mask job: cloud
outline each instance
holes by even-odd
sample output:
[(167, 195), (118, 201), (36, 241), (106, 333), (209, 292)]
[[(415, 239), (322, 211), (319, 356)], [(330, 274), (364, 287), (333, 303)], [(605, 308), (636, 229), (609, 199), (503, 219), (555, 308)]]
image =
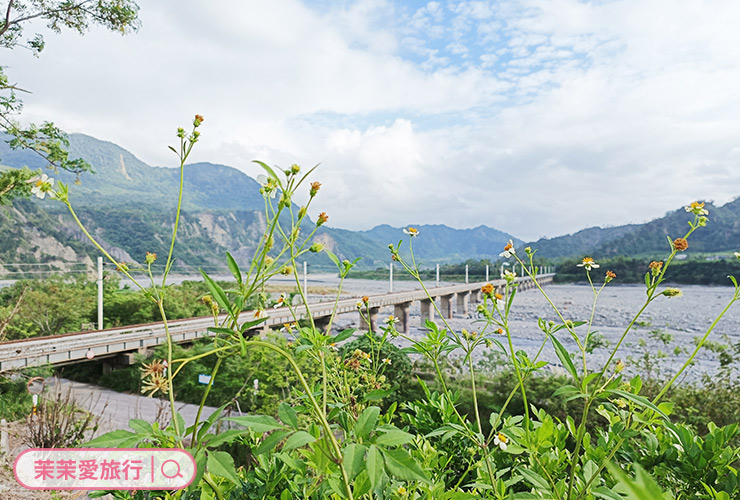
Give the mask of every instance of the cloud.
[(740, 146), (740, 96), (735, 87), (740, 78), (740, 3), (716, 0), (707, 5), (686, 0), (584, 2), (575, 0), (465, 1), (427, 2), (415, 9), (411, 3), (388, 0), (305, 3), (294, 0), (252, 3), (180, 1), (176, 10), (160, 2), (142, 6), (143, 27), (137, 35), (121, 37), (95, 29), (86, 35), (48, 35), (47, 49), (39, 60), (19, 50), (3, 55), (9, 76), (35, 93), (26, 97), (25, 119), (51, 119), (64, 128), (117, 142), (153, 165), (173, 164), (165, 146), (172, 142), (174, 129), (197, 112), (207, 117), (194, 160), (222, 162), (256, 175), (255, 158), (282, 165), (321, 163), (322, 209), (332, 214), (331, 225), (361, 230), (380, 223), (446, 223), (460, 228), (488, 224), (523, 238), (561, 234), (592, 225), (646, 221), (699, 197), (727, 201), (740, 194), (740, 178), (735, 175)]

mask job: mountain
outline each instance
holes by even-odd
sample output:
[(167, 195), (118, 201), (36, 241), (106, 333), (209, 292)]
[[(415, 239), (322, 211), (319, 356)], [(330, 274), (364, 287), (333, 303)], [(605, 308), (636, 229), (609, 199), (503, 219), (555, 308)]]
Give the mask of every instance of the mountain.
[[(537, 249), (539, 257), (551, 258), (555, 259), (576, 256), (608, 257), (621, 255), (626, 256), (662, 256), (669, 250), (667, 237), (673, 239), (684, 236), (689, 228), (687, 222), (693, 220), (693, 215), (686, 212), (682, 207), (658, 219), (642, 224), (634, 224), (607, 228), (593, 227), (571, 234), (528, 243), (531, 247)], [(740, 198), (721, 206), (716, 206), (708, 202), (705, 207), (709, 212), (709, 222), (691, 236), (689, 248), (685, 255), (712, 253), (731, 253), (740, 249)]]
[[(410, 225), (419, 230), (419, 234), (414, 241), (414, 252), (417, 262), (425, 264), (448, 263), (462, 262), (469, 259), (496, 259), (510, 238), (517, 246), (523, 242), (508, 234), (485, 226), (480, 226), (470, 229), (454, 229), (444, 225), (412, 225)], [(386, 248), (389, 243), (397, 244), (399, 240), (405, 239), (402, 228), (396, 228), (389, 225), (379, 225), (368, 231), (359, 232)], [(407, 247), (404, 242), (402, 248)]]
[[(74, 174), (60, 172), (52, 176), (70, 185), (70, 199), (78, 215), (87, 228), (115, 258), (128, 262), (142, 262), (147, 251), (166, 256), (169, 247), (179, 184), (179, 169), (149, 166), (120, 146), (80, 134), (70, 134), (70, 158), (84, 158), (91, 164), (96, 174), (82, 173), (77, 186)], [(211, 271), (226, 271), (225, 252), (230, 251), (241, 264), (248, 261), (265, 226), (264, 204), (257, 182), (237, 169), (223, 165), (207, 163), (187, 164), (184, 170), (183, 208), (176, 252), (179, 261), (174, 270), (191, 273), (201, 266)], [(49, 263), (48, 269), (70, 268), (65, 262), (81, 262), (89, 266), (100, 251), (90, 243), (62, 204), (53, 200), (16, 200), (0, 214), (0, 230), (4, 236), (0, 245), (0, 273), (22, 269), (9, 263)], [(485, 226), (462, 230), (435, 225), (421, 227), (417, 254), (425, 263), (454, 262), (471, 258), (492, 258), (511, 236)], [(405, 237), (401, 228), (379, 226), (369, 231), (351, 231), (322, 226), (314, 237), (342, 259), (363, 258), (358, 265), (363, 268), (373, 268), (387, 264), (389, 257), (387, 245)], [(0, 140), (0, 163), (12, 168), (26, 166), (35, 169), (44, 167), (43, 160), (32, 151), (12, 151)], [(307, 254), (306, 261), (315, 269), (332, 269), (333, 264), (323, 255)]]

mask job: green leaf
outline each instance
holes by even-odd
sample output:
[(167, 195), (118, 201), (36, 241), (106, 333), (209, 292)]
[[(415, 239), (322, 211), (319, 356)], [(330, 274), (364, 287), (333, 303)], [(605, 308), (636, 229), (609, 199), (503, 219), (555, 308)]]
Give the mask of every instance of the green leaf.
[(208, 327), (207, 330), (213, 333), (220, 334), (233, 335), (237, 333), (232, 329), (230, 328), (214, 327)]
[(235, 429), (231, 429), (224, 432), (219, 433), (212, 438), (207, 441), (207, 447), (217, 447), (222, 444), (234, 442), (238, 438), (247, 434), (244, 430)]
[(401, 448), (393, 450), (384, 450), (382, 453), (385, 460), (386, 471), (399, 479), (410, 481), (420, 481), (429, 484), (430, 482), (428, 478), (420, 466), (411, 456), (407, 451)]
[(228, 251), (226, 252), (227, 260), (227, 264), (232, 274), (240, 285), (242, 284), (242, 275), (238, 265), (232, 255)]
[(134, 447), (149, 436), (149, 434), (141, 434), (123, 430), (117, 430), (99, 436), (84, 444), (85, 447), (94, 448), (130, 448)]
[(353, 486), (353, 496), (356, 498), (360, 498), (370, 492), (371, 486), (367, 470), (362, 470), (354, 481)]
[(668, 498), (654, 479), (637, 464), (633, 464), (635, 475), (634, 479), (629, 478), (618, 466), (610, 462), (607, 467), (611, 475), (618, 481), (619, 485), (615, 489), (627, 495), (622, 497), (631, 500), (667, 500)]
[(286, 437), (291, 434), (291, 431), (279, 430), (272, 433), (265, 437), (258, 447), (253, 452), (256, 456), (267, 452), (273, 451), (277, 444), (281, 441)]
[(338, 268), (341, 272), (343, 266), (341, 264), (337, 256), (333, 253), (327, 249), (323, 250), (326, 254)]
[(373, 491), (377, 488), (381, 480), (384, 468), (384, 460), (380, 451), (375, 445), (371, 445), (368, 450), (366, 462), (366, 468)]
[(646, 398), (629, 392), (617, 389), (613, 389), (608, 391), (619, 396), (632, 401), (639, 406), (649, 409), (657, 413), (668, 420), (668, 416), (660, 409)]
[(550, 335), (550, 337), (558, 357), (575, 381), (578, 379), (577, 371), (568, 352), (560, 342), (554, 335)]
[(131, 419), (128, 424), (130, 428), (134, 431), (139, 434), (143, 434), (150, 435), (152, 434), (152, 425), (146, 421), (139, 419)]
[(332, 342), (337, 343), (347, 339), (353, 335), (357, 329), (353, 328), (348, 328), (350, 329), (346, 329), (339, 333), (334, 337), (332, 338)]
[(296, 412), (289, 404), (282, 402), (278, 409), (278, 416), (283, 423), (288, 425), (296, 429), (298, 428), (298, 422)]
[(281, 190), (283, 190), (282, 184), (279, 177), (276, 175), (274, 171), (270, 166), (263, 162), (258, 160), (253, 160), (254, 163), (256, 163), (262, 167), (268, 174), (271, 177), (277, 182)]
[(517, 469), (517, 472), (532, 486), (538, 491), (542, 491), (551, 492), (551, 487), (543, 477), (536, 472), (532, 470), (523, 467)]
[(414, 436), (399, 429), (391, 429), (385, 432), (383, 429), (379, 429), (379, 436), (375, 439), (375, 444), (383, 446), (390, 447), (406, 444), (412, 440)]
[(198, 269), (203, 277), (207, 287), (211, 295), (221, 308), (225, 310), (232, 318), (234, 320), (236, 320), (233, 315), (228, 298), (223, 290), (213, 279), (208, 276), (206, 272), (201, 269)]
[(367, 450), (366, 446), (359, 444), (351, 443), (344, 448), (343, 453), (343, 465), (350, 478), (353, 479), (363, 470), (364, 464), (364, 457)]
[(258, 433), (263, 433), (279, 429), (285, 429), (285, 426), (279, 423), (272, 417), (265, 415), (246, 415), (248, 416), (226, 418), (224, 420), (233, 422), (249, 428)]
[(293, 434), (288, 438), (283, 446), (282, 450), (286, 451), (290, 450), (304, 446), (309, 443), (315, 442), (316, 438), (307, 432), (305, 431), (298, 431)]
[(362, 414), (359, 417), (354, 428), (355, 436), (359, 439), (367, 439), (370, 433), (375, 429), (380, 411), (380, 407), (372, 406), (364, 410)]
[(241, 484), (240, 480), (236, 473), (233, 458), (226, 452), (220, 451), (208, 452), (207, 465), (208, 471), (217, 476), (223, 477), (237, 485)]

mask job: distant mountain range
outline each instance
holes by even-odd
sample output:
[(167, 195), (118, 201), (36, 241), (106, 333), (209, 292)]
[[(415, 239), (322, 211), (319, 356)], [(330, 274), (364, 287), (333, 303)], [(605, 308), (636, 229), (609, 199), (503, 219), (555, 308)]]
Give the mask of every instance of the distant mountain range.
[[(88, 229), (113, 256), (127, 262), (142, 262), (147, 251), (166, 255), (171, 234), (179, 180), (179, 170), (149, 166), (121, 147), (80, 134), (70, 134), (70, 156), (85, 158), (92, 166), (96, 174), (82, 174), (80, 185), (75, 185), (75, 176), (64, 171), (52, 176), (70, 185), (70, 200)], [(257, 182), (237, 169), (219, 164), (197, 163), (186, 166), (182, 217), (176, 250), (181, 271), (193, 272), (198, 267), (225, 270), (225, 251), (230, 251), (240, 262), (248, 261), (265, 226), (263, 211), (264, 204)], [(0, 273), (20, 269), (9, 264), (45, 262), (52, 268), (69, 268), (65, 263), (82, 261), (90, 264), (99, 251), (90, 244), (61, 204), (53, 201), (19, 200), (0, 212)], [(457, 262), (468, 259), (494, 259), (509, 239), (520, 241), (505, 233), (485, 226), (460, 230), (441, 225), (422, 225), (415, 249), (417, 260), (422, 265)], [(390, 259), (387, 244), (406, 238), (401, 229), (382, 224), (368, 231), (351, 231), (328, 227), (321, 227), (315, 237), (342, 259), (363, 258), (358, 265), (364, 269), (387, 265)], [(10, 168), (43, 168), (43, 161), (31, 151), (12, 151), (0, 140), (0, 164)], [(310, 255), (307, 260), (312, 267), (330, 269), (332, 265), (324, 255)]]
[[(170, 240), (179, 179), (177, 169), (149, 166), (121, 147), (78, 133), (69, 136), (71, 158), (82, 157), (94, 167), (95, 174), (83, 174), (80, 185), (74, 185), (75, 177), (63, 171), (53, 177), (70, 184), (70, 198), (87, 227), (116, 258), (129, 262), (142, 262), (147, 251), (166, 254)], [(224, 165), (199, 163), (186, 166), (183, 211), (176, 254), (179, 260), (176, 270), (193, 273), (200, 266), (212, 271), (225, 270), (225, 251), (230, 251), (241, 263), (248, 261), (265, 226), (262, 198), (256, 181), (238, 170)], [(0, 279), (11, 270), (20, 270), (13, 263), (49, 263), (49, 268), (68, 269), (71, 262), (84, 262), (90, 265), (99, 252), (86, 239), (62, 205), (55, 201), (18, 200), (0, 211)], [(538, 250), (537, 256), (556, 262), (567, 257), (630, 255), (661, 258), (668, 249), (666, 235), (674, 238), (685, 233), (690, 216), (681, 207), (665, 216), (647, 223), (605, 228), (593, 227), (571, 234), (527, 243)], [(442, 225), (419, 225), (420, 234), (413, 244), (419, 266), (487, 259), (494, 261), (508, 240), (513, 239), (519, 249), (526, 245), (513, 236), (486, 226), (469, 229), (455, 229)], [(389, 258), (387, 245), (406, 238), (401, 228), (381, 225), (366, 231), (352, 231), (328, 227), (321, 227), (315, 237), (342, 259), (362, 258), (359, 267), (369, 269), (387, 265)], [(711, 222), (693, 236), (687, 254), (732, 252), (740, 250), (740, 199), (719, 207), (707, 204)], [(10, 168), (28, 166), (33, 169), (44, 167), (42, 160), (30, 151), (12, 151), (0, 139), (0, 164)], [(325, 256), (312, 254), (306, 259), (314, 269), (331, 269), (332, 265)]]

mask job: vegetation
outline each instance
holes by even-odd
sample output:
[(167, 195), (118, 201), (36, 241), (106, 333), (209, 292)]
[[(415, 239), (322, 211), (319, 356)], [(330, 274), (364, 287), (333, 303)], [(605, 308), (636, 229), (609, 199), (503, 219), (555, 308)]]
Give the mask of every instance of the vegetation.
[[(615, 276), (611, 270), (602, 275), (595, 260), (586, 256), (579, 264), (594, 293), (590, 317), (579, 321), (566, 320), (539, 285), (534, 251), (528, 247), (518, 252), (510, 240), (501, 254), (531, 278), (561, 321), (538, 320), (543, 340), (535, 357), (513, 349), (510, 313), (519, 286), (512, 271), (505, 271), (505, 293), (500, 295), (490, 283), (480, 289), (485, 301), (476, 309), (482, 326), (475, 331), (456, 330), (437, 312), (441, 322), (426, 321), (424, 338), (409, 338), (396, 329), (397, 320), (390, 316), (378, 331), (372, 331), (368, 298), (356, 304), (370, 331), (357, 344), (339, 348), (354, 333), (351, 329), (332, 335), (331, 324), (319, 329), (309, 314), (299, 319), (289, 295), (273, 301), (266, 290), (266, 281), (277, 273), (294, 276), (302, 304), (306, 302), (294, 269), (304, 254), (323, 254), (335, 265), (343, 282), (354, 265), (311, 239), (329, 218), (323, 212), (312, 227), (305, 218), (321, 187), (296, 165), (281, 171), (260, 162), (266, 173), (260, 184), (265, 206), (265, 229), (250, 263), (242, 268), (230, 253), (225, 258), (235, 281), (224, 287), (202, 272), (214, 318), (213, 339), (189, 352), (180, 352), (169, 336), (159, 358), (142, 364), (142, 392), (168, 397), (172, 419), (164, 430), (157, 422), (131, 421), (131, 430), (109, 433), (84, 444), (93, 447), (184, 447), (196, 458), (197, 474), (190, 486), (174, 493), (136, 492), (133, 498), (396, 499), (534, 498), (566, 500), (645, 498), (692, 498), (731, 499), (738, 492), (739, 430), (736, 422), (720, 428), (708, 422), (704, 436), (685, 423), (669, 420), (676, 407), (668, 402), (669, 393), (703, 347), (710, 346), (709, 337), (720, 318), (740, 297), (740, 285), (731, 277), (736, 290), (725, 308), (689, 350), (686, 362), (672, 370), (669, 380), (649, 379), (654, 385), (650, 394), (640, 376), (628, 373), (618, 354), (651, 303), (681, 294), (680, 290), (665, 286), (666, 274), (677, 254), (686, 250), (694, 232), (706, 226), (708, 219), (703, 203), (688, 206), (690, 230), (670, 241), (668, 256), (645, 273), (645, 302), (630, 321), (602, 366), (591, 366), (587, 354), (600, 343), (592, 328), (599, 295)], [(293, 384), (263, 408), (269, 414), (225, 416), (225, 405), (204, 421), (200, 411), (189, 428), (175, 409), (175, 392), (188, 392), (195, 372), (210, 369), (209, 383), (201, 391), (200, 410), (223, 385), (215, 382), (238, 371), (243, 388), (249, 391), (250, 364), (270, 352), (265, 377), (287, 366)], [(140, 284), (125, 265), (106, 252), (88, 231), (73, 208), (67, 186), (42, 182), (41, 190), (64, 204), (83, 232), (157, 307), (167, 331), (170, 290), (166, 285), (181, 215), (181, 204), (176, 212), (173, 234), (161, 281), (150, 272), (157, 256), (146, 254), (147, 287)], [(433, 379), (410, 401), (383, 401), (394, 396), (394, 382), (409, 372), (401, 354), (388, 346), (401, 337), (411, 346), (404, 350), (425, 360)], [(478, 398), (489, 388), (473, 358), (484, 348), (500, 353), (496, 359), (508, 383), (498, 390), (507, 397), (489, 401)], [(247, 332), (263, 323), (272, 305), (293, 311), (294, 321), (283, 327), (291, 339), (250, 337)], [(420, 231), (409, 227), (407, 251), (390, 244), (391, 258), (424, 286), (412, 246)], [(202, 117), (196, 115), (191, 133), (178, 129), (181, 193), (184, 163), (198, 139)], [(552, 395), (539, 400), (538, 395), (551, 393), (553, 379), (541, 376), (548, 363), (539, 359), (545, 349), (552, 349), (566, 371)], [(299, 188), (310, 192), (307, 205), (295, 211), (291, 200)], [(578, 350), (570, 354), (560, 340), (564, 335), (572, 338)], [(220, 433), (224, 421), (241, 426)], [(111, 492), (117, 498), (131, 498), (129, 492)], [(224, 446), (247, 453), (226, 453)], [(233, 397), (234, 383), (224, 397)], [(256, 306), (257, 314), (242, 314)], [(731, 351), (714, 346), (731, 358)]]
[[(37, 20), (44, 21), (52, 31), (59, 32), (64, 28), (84, 34), (90, 25), (98, 25), (123, 34), (139, 29), (138, 6), (131, 0), (96, 1), (86, 0), (57, 0), (49, 1), (27, 0), (9, 0), (2, 5), (3, 16), (0, 20), (0, 47), (10, 50), (20, 47), (27, 49), (37, 56), (43, 51), (45, 44), (43, 36), (37, 33), (26, 41), (22, 40), (26, 26)], [(43, 159), (45, 165), (56, 170), (64, 170), (77, 175), (92, 169), (84, 159), (71, 159), (66, 149), (69, 145), (66, 135), (49, 121), (39, 125), (34, 124), (24, 127), (15, 119), (21, 112), (23, 104), (17, 93), (27, 91), (10, 82), (5, 72), (0, 66), (0, 131), (10, 135), (9, 145), (14, 149), (26, 149), (33, 152)], [(0, 206), (17, 197), (28, 197), (31, 193), (31, 187), (28, 182), (34, 174), (28, 169), (18, 170), (8, 170), (0, 172)]]

